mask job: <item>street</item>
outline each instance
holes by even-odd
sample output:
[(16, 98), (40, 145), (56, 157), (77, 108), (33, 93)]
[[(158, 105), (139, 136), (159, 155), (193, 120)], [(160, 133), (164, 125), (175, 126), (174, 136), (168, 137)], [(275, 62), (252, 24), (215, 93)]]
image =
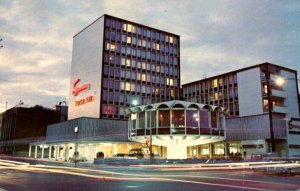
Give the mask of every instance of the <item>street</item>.
[(273, 174), (262, 172), (255, 172), (247, 170), (211, 170), (197, 171), (183, 170), (179, 171), (165, 170), (161, 168), (150, 168), (126, 166), (113, 166), (101, 165), (79, 164), (79, 168), (74, 168), (74, 164), (68, 163), (56, 163), (44, 161), (27, 161), (25, 160), (17, 162), (10, 160), (0, 160), (0, 191), (21, 191), (26, 190), (30, 191), (51, 190), (70, 190), (74, 191), (87, 190), (143, 190), (147, 191), (154, 190), (206, 190), (204, 191), (228, 190), (300, 190), (300, 175)]

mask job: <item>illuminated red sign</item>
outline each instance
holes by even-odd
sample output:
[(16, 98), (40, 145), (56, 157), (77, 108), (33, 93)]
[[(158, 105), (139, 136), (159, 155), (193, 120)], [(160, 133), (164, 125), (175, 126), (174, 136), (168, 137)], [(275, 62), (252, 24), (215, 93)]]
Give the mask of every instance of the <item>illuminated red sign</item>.
[(75, 101), (75, 106), (79, 106), (85, 104), (89, 102), (91, 102), (95, 101), (95, 97), (93, 96), (88, 96), (88, 97), (81, 99), (77, 101)]
[(85, 90), (90, 89), (90, 84), (84, 84), (78, 87), (76, 87), (76, 86), (80, 80), (81, 79), (78, 79), (74, 80), (72, 87), (73, 87), (73, 88), (72, 92), (73, 96), (77, 96), (80, 92)]

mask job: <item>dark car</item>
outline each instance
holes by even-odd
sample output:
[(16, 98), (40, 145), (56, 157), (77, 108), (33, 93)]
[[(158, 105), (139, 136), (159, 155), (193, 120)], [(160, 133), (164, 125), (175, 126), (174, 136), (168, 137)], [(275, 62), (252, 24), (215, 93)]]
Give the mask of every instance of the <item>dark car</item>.
[(118, 153), (113, 156), (116, 158), (124, 158), (128, 156), (127, 154), (122, 153)]
[(144, 158), (145, 151), (142, 149), (131, 149), (128, 155), (130, 157)]

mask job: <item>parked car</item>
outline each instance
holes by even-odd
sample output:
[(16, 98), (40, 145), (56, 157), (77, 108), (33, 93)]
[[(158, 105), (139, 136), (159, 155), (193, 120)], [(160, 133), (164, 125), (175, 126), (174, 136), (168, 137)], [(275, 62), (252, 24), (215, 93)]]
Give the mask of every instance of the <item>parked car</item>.
[(118, 153), (114, 155), (114, 158), (124, 158), (128, 156), (127, 154), (122, 153)]
[[(87, 162), (87, 161), (86, 157), (80, 156), (82, 157), (77, 157), (76, 160), (76, 162)], [(75, 157), (74, 156), (69, 158), (69, 162), (75, 162)]]
[(147, 149), (140, 148), (136, 149), (132, 149), (130, 150), (128, 155), (129, 157), (144, 158), (145, 155), (149, 155), (149, 150)]

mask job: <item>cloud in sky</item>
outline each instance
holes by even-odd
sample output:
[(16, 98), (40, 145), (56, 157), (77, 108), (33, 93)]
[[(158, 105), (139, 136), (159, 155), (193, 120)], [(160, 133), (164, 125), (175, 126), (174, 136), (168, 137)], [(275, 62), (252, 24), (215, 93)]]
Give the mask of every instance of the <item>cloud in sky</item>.
[(300, 1), (294, 1), (254, 0), (250, 1), (238, 0), (233, 1), (225, 0), (191, 0), (187, 1), (173, 0), (154, 0), (150, 1), (144, 0), (126, 0), (122, 1), (112, 0), (94, 1), (48, 0), (0, 0), (0, 38), (4, 38), (1, 44), (5, 46), (0, 51), (0, 112), (5, 109), (5, 101), (10, 108), (21, 100), (26, 104), (30, 106), (38, 104), (50, 107), (54, 106), (57, 101), (67, 100), (69, 89), (69, 80), (72, 52), (72, 37), (78, 32), (104, 13), (123, 18), (177, 34), (181, 35), (181, 68), (182, 84), (201, 79), (204, 73), (209, 76), (227, 72), (244, 67), (265, 62), (269, 62), (292, 68), (300, 72)]

